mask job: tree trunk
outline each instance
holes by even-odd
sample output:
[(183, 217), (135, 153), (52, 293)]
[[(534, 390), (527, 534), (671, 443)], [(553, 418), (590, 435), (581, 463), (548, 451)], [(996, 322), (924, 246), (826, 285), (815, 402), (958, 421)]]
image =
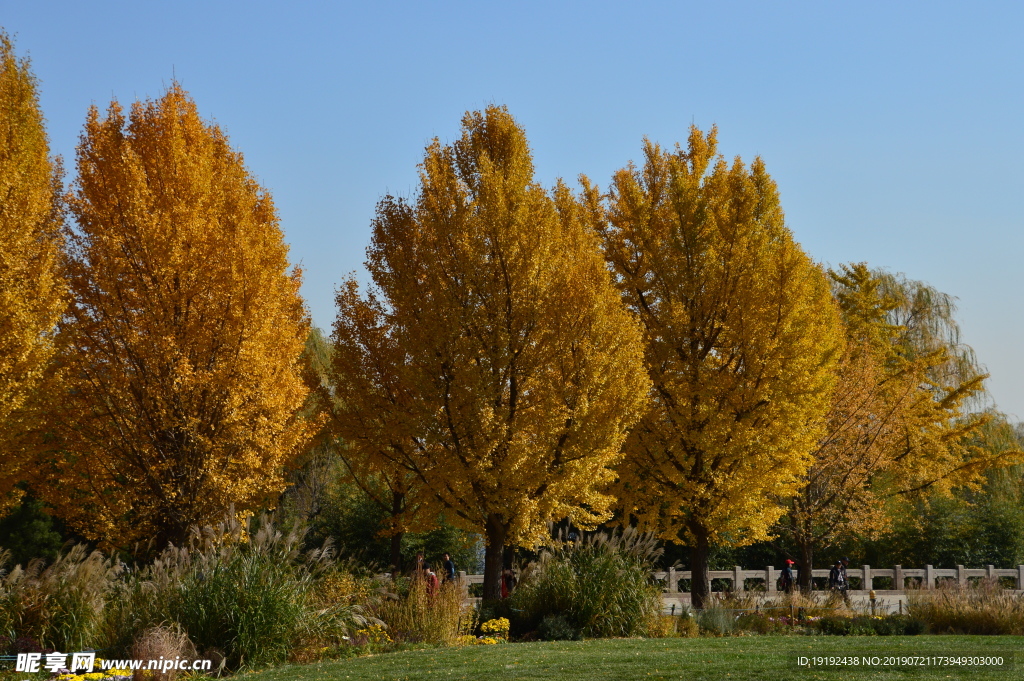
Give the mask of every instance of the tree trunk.
[(485, 561), (483, 595), (484, 600), (497, 600), (501, 598), (501, 580), (504, 567), (504, 551), (507, 533), (507, 528), (498, 515), (492, 513), (487, 519), (485, 528), (486, 538)]
[[(401, 574), (401, 542), (404, 532), (397, 531), (391, 536), (390, 547), (390, 560), (393, 572), (392, 574), (396, 576)], [(404, 509), (405, 494), (396, 491), (392, 493), (392, 522), (397, 526), (399, 517)]]
[(798, 545), (800, 552), (800, 565), (798, 583), (801, 592), (808, 595), (812, 589), (812, 570), (813, 544), (809, 541), (798, 541)]
[(702, 528), (690, 528), (694, 538), (694, 542), (691, 552), (691, 604), (694, 609), (703, 610), (708, 603), (710, 598), (710, 582), (708, 566), (709, 554), (709, 540), (708, 533)]
[(392, 574), (396, 576), (401, 575), (401, 543), (404, 532), (395, 532), (390, 539), (390, 560), (392, 568)]

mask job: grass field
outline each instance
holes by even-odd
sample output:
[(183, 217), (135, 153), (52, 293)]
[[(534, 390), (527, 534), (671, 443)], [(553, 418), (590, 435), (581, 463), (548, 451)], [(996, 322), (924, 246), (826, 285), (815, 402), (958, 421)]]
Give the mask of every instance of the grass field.
[(493, 681), (509, 679), (559, 681), (686, 679), (773, 680), (799, 681), (805, 679), (946, 679), (997, 680), (1024, 679), (1024, 654), (1008, 668), (988, 669), (957, 667), (933, 668), (873, 668), (860, 665), (826, 668), (797, 667), (798, 656), (942, 656), (959, 655), (1012, 657), (1016, 651), (1024, 651), (1024, 637), (962, 636), (864, 637), (753, 636), (747, 637), (683, 639), (626, 639), (573, 642), (530, 643), (419, 650), (308, 665), (290, 665), (240, 677), (246, 681), (409, 680), (463, 679)]

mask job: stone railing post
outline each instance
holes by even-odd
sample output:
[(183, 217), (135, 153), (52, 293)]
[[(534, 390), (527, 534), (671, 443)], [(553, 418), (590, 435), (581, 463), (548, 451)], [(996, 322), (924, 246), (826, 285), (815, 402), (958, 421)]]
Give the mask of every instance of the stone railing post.
[(862, 565), (862, 575), (863, 573), (862, 582), (862, 590), (869, 591), (873, 589), (873, 580), (871, 574), (871, 569), (869, 565)]
[(893, 589), (901, 591), (905, 589), (904, 577), (902, 567), (901, 565), (895, 565), (894, 570)]
[(670, 567), (667, 575), (665, 591), (671, 594), (678, 594), (678, 579), (676, 576), (674, 568)]
[(768, 593), (777, 593), (777, 586), (774, 566), (767, 566), (766, 571), (766, 588)]
[(739, 566), (734, 566), (733, 575), (733, 592), (740, 593), (744, 591), (745, 584), (744, 583), (743, 568)]
[(962, 587), (967, 585), (967, 581), (966, 570), (965, 566), (961, 565), (957, 565), (957, 581), (958, 585)]
[(925, 588), (931, 590), (935, 589), (935, 582), (934, 569), (932, 565), (926, 565), (925, 568), (926, 575), (925, 576)]
[(987, 565), (986, 568), (987, 573), (987, 577), (991, 579), (997, 577), (994, 565)]
[(1017, 586), (1017, 591), (1024, 591), (1024, 565), (1018, 565)]

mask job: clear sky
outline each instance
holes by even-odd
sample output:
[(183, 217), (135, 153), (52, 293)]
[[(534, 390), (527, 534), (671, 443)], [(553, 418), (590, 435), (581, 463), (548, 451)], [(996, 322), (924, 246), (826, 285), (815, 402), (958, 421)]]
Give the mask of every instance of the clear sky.
[(71, 161), (88, 105), (157, 97), (175, 77), (190, 91), (204, 115), (220, 123), (277, 203), (293, 259), (305, 269), (304, 293), (316, 324), (328, 330), (333, 319), (333, 290), (346, 273), (361, 271), (375, 204), (384, 193), (411, 194), (416, 186), (416, 167), (430, 138), (454, 139), (463, 111), (504, 103), (527, 130), (541, 182), (585, 174), (604, 186), (615, 169), (638, 157), (644, 135), (664, 144), (685, 141), (689, 125), (717, 126), (724, 154), (762, 157), (779, 185), (789, 225), (812, 257), (830, 265), (859, 260), (898, 271), (958, 297), (964, 337), (993, 375), (988, 385), (1000, 409), (1024, 417), (1024, 355), (1018, 347), (1022, 333), (1024, 154), (1024, 3), (1012, 2), (464, 2), (159, 1), (0, 0), (0, 22), (33, 63), (54, 150)]

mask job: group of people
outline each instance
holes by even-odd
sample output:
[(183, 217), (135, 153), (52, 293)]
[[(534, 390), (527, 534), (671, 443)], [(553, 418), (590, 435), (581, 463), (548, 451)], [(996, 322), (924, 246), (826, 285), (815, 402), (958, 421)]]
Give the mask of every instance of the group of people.
[[(848, 600), (849, 580), (847, 573), (847, 567), (850, 560), (844, 556), (836, 561), (830, 571), (828, 582), (828, 588), (842, 596), (843, 600)], [(795, 581), (792, 568), (796, 561), (787, 558), (779, 580), (779, 590), (788, 593), (792, 593)]]
[[(441, 564), (441, 577), (435, 572), (431, 563), (425, 560), (423, 552), (417, 554), (415, 561), (412, 566), (409, 575), (414, 578), (425, 580), (428, 595), (436, 594), (442, 583), (455, 582), (457, 578), (456, 567), (449, 553), (443, 553)], [(501, 598), (508, 598), (517, 585), (517, 579), (515, 571), (511, 569), (504, 569), (501, 575)]]
[(442, 557), (441, 566), (442, 577), (439, 578), (431, 563), (426, 561), (423, 553), (418, 553), (412, 568), (412, 576), (426, 581), (428, 595), (434, 595), (438, 590), (441, 583), (454, 582), (457, 577), (455, 565), (449, 553), (445, 552)]
[[(426, 561), (423, 553), (418, 553), (413, 568), (413, 575), (426, 580), (428, 593), (435, 594), (442, 582), (454, 582), (457, 577), (456, 567), (449, 553), (443, 553), (441, 564), (442, 577), (439, 578), (431, 563)], [(844, 600), (848, 600), (849, 580), (847, 573), (849, 559), (845, 556), (835, 561), (830, 571), (828, 582), (828, 589), (841, 595)], [(786, 558), (778, 583), (778, 590), (792, 594), (795, 583), (793, 568), (795, 561)], [(501, 585), (503, 598), (507, 598), (516, 585), (516, 577), (512, 570), (507, 569), (502, 572)]]

